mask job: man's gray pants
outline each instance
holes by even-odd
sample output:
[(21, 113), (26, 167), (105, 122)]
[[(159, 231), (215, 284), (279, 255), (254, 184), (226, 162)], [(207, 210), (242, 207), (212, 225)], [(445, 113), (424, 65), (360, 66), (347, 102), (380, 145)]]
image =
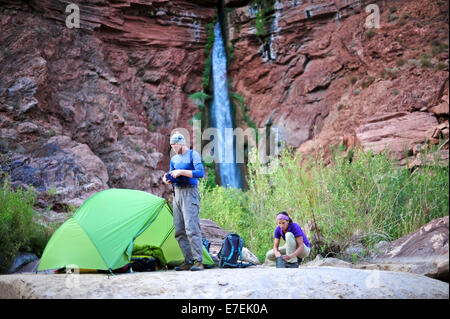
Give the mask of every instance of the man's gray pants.
[(175, 186), (175, 194), (173, 204), (173, 216), (175, 231), (175, 237), (182, 251), (186, 262), (190, 263), (194, 260), (203, 262), (203, 248), (202, 237), (200, 228), (199, 209), (199, 205), (200, 203), (198, 189), (196, 186), (192, 187), (179, 187)]

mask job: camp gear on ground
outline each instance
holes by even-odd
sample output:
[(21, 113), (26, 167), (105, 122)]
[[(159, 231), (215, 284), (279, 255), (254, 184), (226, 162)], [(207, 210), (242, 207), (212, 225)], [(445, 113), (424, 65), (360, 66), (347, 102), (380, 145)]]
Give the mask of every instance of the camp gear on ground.
[(202, 238), (203, 247), (204, 245), (206, 249), (209, 254), (210, 244), (210, 243), (208, 239), (206, 238)]
[(277, 257), (276, 260), (276, 268), (286, 268), (286, 264), (285, 260), (282, 260), (284, 259), (280, 256), (281, 257)]
[(132, 257), (131, 260), (132, 261), (131, 266), (133, 272), (143, 272), (159, 270), (157, 264), (158, 262), (156, 258), (150, 257), (149, 258), (145, 257)]
[(253, 265), (255, 264), (249, 263), (242, 263), (242, 250), (244, 242), (242, 238), (236, 233), (231, 233), (224, 239), (222, 245), (221, 249), (218, 254), (219, 260), (219, 267), (224, 268), (242, 268)]
[[(142, 191), (126, 189), (109, 189), (95, 194), (86, 200), (73, 216), (57, 229), (48, 242), (39, 264), (38, 271), (62, 268), (69, 265), (75, 265), (80, 269), (103, 270), (113, 271), (126, 265), (130, 262), (134, 245), (149, 245), (161, 248), (167, 263), (181, 262), (184, 258), (181, 250), (175, 238), (172, 210), (163, 198)], [(203, 262), (206, 264), (215, 265), (212, 259), (204, 247), (203, 254)]]
[(145, 245), (139, 246), (140, 245), (135, 245), (133, 249), (132, 255), (132, 259), (133, 261), (133, 257), (148, 258), (154, 258), (160, 265), (159, 269), (160, 268), (166, 268), (167, 266), (167, 262), (164, 256), (164, 254), (160, 247), (153, 246), (149, 245)]

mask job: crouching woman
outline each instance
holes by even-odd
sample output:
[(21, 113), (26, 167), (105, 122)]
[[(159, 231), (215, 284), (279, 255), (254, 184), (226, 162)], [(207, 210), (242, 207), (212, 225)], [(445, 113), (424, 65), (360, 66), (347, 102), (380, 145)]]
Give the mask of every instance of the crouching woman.
[[(306, 258), (310, 253), (310, 244), (306, 236), (299, 225), (293, 222), (292, 220), (286, 212), (281, 212), (277, 215), (276, 220), (278, 225), (275, 230), (274, 237), (274, 245), (273, 249), (269, 250), (266, 255), (266, 259), (273, 261), (277, 262), (277, 263), (277, 267), (296, 268), (298, 267), (298, 258)], [(285, 239), (285, 244), (280, 247), (280, 238)]]

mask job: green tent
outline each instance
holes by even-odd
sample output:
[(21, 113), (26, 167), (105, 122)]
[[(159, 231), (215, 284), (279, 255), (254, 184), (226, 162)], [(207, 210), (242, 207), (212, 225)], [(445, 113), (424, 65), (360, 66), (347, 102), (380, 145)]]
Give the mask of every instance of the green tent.
[[(174, 230), (172, 210), (163, 198), (142, 191), (126, 189), (109, 189), (100, 192), (88, 198), (72, 217), (57, 229), (48, 242), (39, 264), (38, 271), (52, 269), (58, 269), (71, 265), (76, 265), (79, 269), (112, 270), (120, 268), (129, 263), (134, 244), (156, 246), (161, 248), (168, 263), (175, 263), (184, 261), (182, 252), (174, 235)], [(214, 265), (214, 261), (203, 246), (203, 264), (208, 265)]]

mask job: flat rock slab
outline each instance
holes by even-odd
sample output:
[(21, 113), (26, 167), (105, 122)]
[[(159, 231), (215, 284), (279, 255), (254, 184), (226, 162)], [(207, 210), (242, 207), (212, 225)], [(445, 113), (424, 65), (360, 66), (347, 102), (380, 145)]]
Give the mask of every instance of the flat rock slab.
[(194, 299), (201, 298), (224, 299), (233, 298), (244, 299), (329, 298), (443, 298), (449, 299), (449, 284), (444, 282), (420, 275), (398, 272), (331, 267), (310, 267), (294, 269), (278, 269), (270, 267), (257, 266), (243, 269), (211, 269), (199, 272), (183, 271), (162, 271), (142, 273), (124, 274), (113, 276), (102, 274), (24, 274), (0, 276), (0, 298), (120, 298), (167, 298)]

